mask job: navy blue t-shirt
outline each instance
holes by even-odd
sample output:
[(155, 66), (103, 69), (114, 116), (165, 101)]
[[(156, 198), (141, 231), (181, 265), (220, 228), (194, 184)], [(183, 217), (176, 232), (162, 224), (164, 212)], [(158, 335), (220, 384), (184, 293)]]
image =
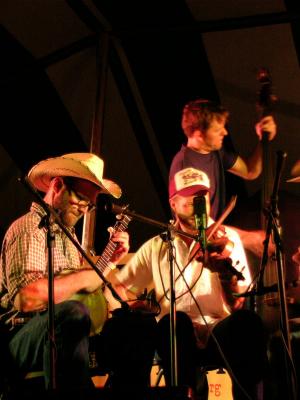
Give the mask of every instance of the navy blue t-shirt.
[(182, 145), (181, 149), (174, 157), (171, 164), (169, 175), (169, 180), (174, 176), (176, 172), (185, 168), (192, 167), (205, 172), (210, 180), (210, 194), (211, 210), (210, 214), (213, 219), (217, 219), (220, 214), (223, 210), (224, 204), (225, 194), (224, 171), (230, 169), (234, 164), (238, 156), (238, 155), (233, 149), (231, 150), (223, 148), (219, 151), (214, 151), (208, 154), (203, 154), (189, 148), (184, 145)]

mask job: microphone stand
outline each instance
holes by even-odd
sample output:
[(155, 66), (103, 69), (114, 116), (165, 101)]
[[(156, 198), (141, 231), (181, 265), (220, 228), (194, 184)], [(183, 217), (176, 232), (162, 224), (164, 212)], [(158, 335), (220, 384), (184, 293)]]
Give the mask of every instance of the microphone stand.
[(45, 227), (47, 231), (48, 263), (47, 273), (48, 271), (48, 327), (49, 347), (50, 361), (49, 359), (50, 377), (50, 389), (56, 389), (55, 347), (55, 336), (54, 313), (54, 293), (53, 254), (54, 240), (55, 236), (52, 227), (53, 223), (56, 223), (71, 241), (84, 258), (91, 266), (102, 280), (105, 286), (107, 286), (116, 300), (120, 302), (122, 308), (128, 310), (129, 308), (128, 304), (122, 300), (109, 281), (105, 277), (92, 260), (86, 253), (80, 245), (73, 237), (69, 230), (65, 226), (62, 222), (60, 217), (54, 209), (48, 204), (44, 200), (36, 189), (32, 185), (27, 176), (25, 177), (17, 179), (24, 184), (35, 197), (37, 202), (42, 206), (46, 213), (39, 225), (40, 228)]
[(49, 386), (50, 390), (56, 390), (56, 370), (55, 361), (56, 357), (55, 348), (55, 336), (54, 313), (54, 294), (53, 257), (53, 251), (54, 245), (55, 235), (52, 228), (51, 215), (46, 209), (46, 215), (42, 219), (39, 226), (41, 230), (44, 226), (47, 232), (47, 244), (48, 262), (47, 266), (48, 278), (48, 329), (49, 351)]
[(119, 206), (112, 204), (111, 207), (111, 211), (117, 214), (122, 213), (138, 220), (155, 226), (166, 230), (167, 231), (161, 234), (162, 239), (167, 243), (168, 247), (168, 255), (170, 267), (170, 337), (170, 350), (171, 358), (170, 356), (171, 368), (171, 386), (178, 387), (178, 374), (177, 355), (177, 351), (176, 326), (176, 299), (174, 287), (175, 286), (174, 273), (174, 258), (172, 244), (172, 233), (176, 233), (193, 239), (194, 240), (198, 240), (198, 234), (196, 237), (192, 235), (177, 229), (171, 224), (165, 224), (143, 216), (132, 211), (128, 210), (127, 206)]
[(176, 323), (176, 296), (175, 292), (174, 265), (174, 257), (172, 243), (172, 235), (170, 230), (168, 229), (165, 235), (164, 234), (160, 235), (167, 244), (168, 248), (169, 269), (170, 283), (170, 352), (171, 374), (171, 386), (176, 387), (178, 386), (178, 374), (177, 351)]
[(268, 288), (264, 287), (263, 282), (263, 273), (265, 269), (268, 258), (268, 247), (271, 234), (275, 245), (275, 253), (277, 272), (279, 298), (280, 312), (280, 324), (284, 342), (285, 353), (285, 361), (287, 381), (287, 385), (291, 399), (296, 399), (296, 390), (295, 383), (291, 371), (288, 367), (292, 357), (290, 333), (288, 319), (284, 273), (284, 262), (280, 223), (279, 219), (278, 200), (278, 195), (279, 183), (285, 160), (287, 156), (286, 152), (278, 151), (277, 154), (277, 160), (276, 171), (274, 180), (273, 191), (270, 198), (270, 205), (266, 211), (267, 215), (267, 219), (266, 238), (264, 242), (264, 248), (260, 273), (260, 278), (258, 282), (257, 289), (258, 295), (261, 292), (267, 292)]
[[(273, 190), (270, 199), (270, 206), (265, 210), (267, 215), (266, 236), (264, 242), (264, 246), (260, 269), (258, 282), (256, 286), (256, 290), (251, 291), (238, 295), (240, 297), (258, 296), (277, 291), (279, 292), (280, 318), (281, 329), (284, 340), (286, 373), (288, 381), (288, 386), (291, 396), (289, 399), (294, 400), (296, 395), (295, 382), (292, 375), (287, 373), (289, 372), (288, 363), (292, 358), (291, 346), (287, 307), (284, 274), (284, 264), (283, 249), (280, 231), (278, 204), (278, 195), (279, 183), (284, 164), (287, 154), (281, 151), (277, 151), (277, 161), (275, 177), (274, 176)], [(264, 272), (266, 268), (268, 259), (268, 253), (269, 241), (272, 234), (274, 240), (277, 271), (277, 277), (278, 281), (276, 285), (265, 287), (263, 283)]]

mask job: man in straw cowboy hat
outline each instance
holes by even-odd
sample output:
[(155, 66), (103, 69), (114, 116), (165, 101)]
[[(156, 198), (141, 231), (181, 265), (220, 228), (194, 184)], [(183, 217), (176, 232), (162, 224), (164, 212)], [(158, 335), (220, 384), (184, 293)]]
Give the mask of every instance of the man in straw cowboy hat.
[[(47, 330), (48, 316), (46, 311), (48, 306), (47, 243), (47, 230), (42, 222), (46, 212), (42, 206), (34, 201), (29, 212), (12, 223), (4, 238), (0, 262), (0, 295), (2, 316), (12, 328), (9, 346), (10, 355), (21, 374), (39, 368), (44, 370), (46, 387), (49, 388), (49, 362)], [(54, 223), (51, 228), (54, 235), (53, 253), (55, 350), (56, 354), (55, 370), (57, 381), (57, 388), (83, 388), (92, 387), (89, 371), (89, 338), (91, 322), (89, 309), (81, 302), (72, 298), (78, 293), (95, 293), (103, 284), (101, 278), (85, 260), (82, 255), (58, 224)], [(29, 172), (27, 178), (34, 188), (45, 193), (44, 202), (55, 210), (63, 224), (76, 240), (75, 225), (85, 213), (95, 207), (97, 195), (102, 192), (117, 198), (121, 197), (121, 189), (115, 182), (103, 178), (104, 161), (92, 153), (72, 153), (44, 160), (35, 165)], [(116, 329), (125, 335), (131, 326), (123, 317), (122, 321), (113, 318), (103, 329), (104, 337), (99, 338), (100, 343), (98, 348), (101, 359), (101, 350), (105, 350), (107, 362), (112, 345), (116, 347), (120, 356), (126, 357), (128, 353), (136, 348), (141, 357), (145, 354), (139, 351), (137, 338), (132, 336), (136, 344), (130, 343), (131, 335), (127, 334), (128, 343), (120, 341), (116, 343), (109, 342), (109, 333)], [(113, 232), (110, 240), (117, 244), (110, 259), (111, 263), (117, 263), (129, 250), (129, 240), (127, 232)], [(130, 386), (135, 376), (131, 369), (131, 381), (128, 372), (124, 371), (125, 360), (112, 359), (110, 365), (114, 372), (114, 384), (121, 384), (125, 383)], [(133, 329), (137, 336), (139, 330), (139, 322), (135, 320)], [(137, 371), (144, 370), (138, 364), (138, 354), (135, 359)], [(107, 311), (99, 309), (99, 313)]]

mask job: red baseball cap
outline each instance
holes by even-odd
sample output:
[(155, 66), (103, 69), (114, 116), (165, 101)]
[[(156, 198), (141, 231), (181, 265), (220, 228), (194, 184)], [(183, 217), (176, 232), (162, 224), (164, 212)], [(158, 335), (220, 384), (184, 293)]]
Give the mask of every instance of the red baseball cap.
[(175, 174), (173, 178), (170, 179), (169, 188), (169, 198), (171, 198), (177, 194), (184, 196), (191, 196), (197, 193), (201, 192), (205, 194), (209, 191), (210, 185), (209, 179), (206, 173), (200, 170), (190, 167), (179, 171)]

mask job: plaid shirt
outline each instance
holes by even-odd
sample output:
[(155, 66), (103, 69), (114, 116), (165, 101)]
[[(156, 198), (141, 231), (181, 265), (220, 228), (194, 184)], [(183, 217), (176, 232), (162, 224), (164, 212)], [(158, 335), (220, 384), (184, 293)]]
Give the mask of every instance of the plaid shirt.
[[(39, 227), (41, 220), (45, 213), (42, 207), (33, 202), (29, 212), (12, 223), (4, 237), (0, 261), (0, 299), (2, 307), (9, 310), (13, 307), (13, 302), (16, 295), (20, 289), (37, 280), (48, 276), (48, 260), (47, 231), (45, 227)], [(70, 240), (57, 224), (53, 224), (52, 228), (54, 235), (53, 260), (53, 266), (54, 276), (64, 272), (77, 270), (82, 268), (83, 262), (82, 256)], [(73, 237), (77, 240), (73, 227), (70, 231)]]

